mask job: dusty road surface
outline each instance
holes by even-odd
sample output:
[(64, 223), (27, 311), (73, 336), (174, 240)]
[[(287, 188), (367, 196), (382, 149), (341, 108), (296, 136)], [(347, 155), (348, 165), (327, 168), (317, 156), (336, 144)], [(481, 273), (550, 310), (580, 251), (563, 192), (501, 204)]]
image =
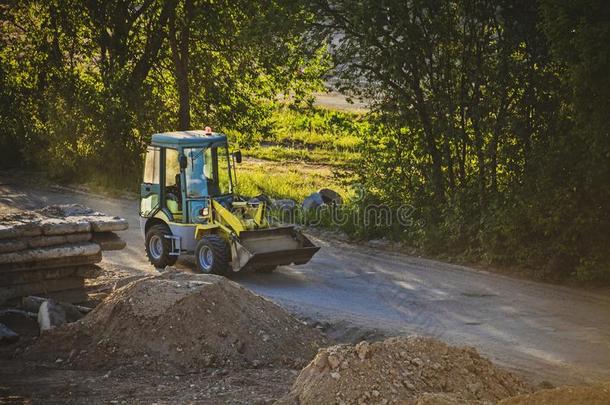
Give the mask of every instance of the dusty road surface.
[[(283, 306), (299, 316), (326, 325), (330, 335), (346, 340), (385, 335), (414, 333), (434, 336), (453, 344), (472, 345), (496, 362), (529, 378), (535, 383), (546, 379), (554, 384), (588, 382), (610, 379), (610, 297), (605, 290), (592, 292), (531, 282), (447, 264), (330, 240), (314, 239), (323, 247), (310, 263), (304, 266), (281, 267), (275, 274), (250, 274), (239, 277), (236, 281)], [(0, 207), (35, 208), (50, 204), (67, 203), (81, 203), (102, 211), (127, 218), (131, 229), (121, 235), (128, 242), (125, 250), (104, 255), (105, 266), (126, 268), (129, 273), (138, 274), (155, 271), (146, 261), (138, 221), (138, 201), (131, 199), (114, 199), (64, 189), (22, 184), (10, 176), (0, 174)], [(182, 261), (182, 267), (188, 269), (191, 264), (188, 259)]]

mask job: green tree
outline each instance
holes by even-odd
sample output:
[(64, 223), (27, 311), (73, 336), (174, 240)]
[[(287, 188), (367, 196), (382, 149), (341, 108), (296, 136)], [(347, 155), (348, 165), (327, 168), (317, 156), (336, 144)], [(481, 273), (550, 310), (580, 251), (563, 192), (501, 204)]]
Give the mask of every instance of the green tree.
[[(250, 133), (262, 130), (267, 123), (269, 104), (280, 94), (318, 85), (324, 55), (306, 39), (305, 30), (313, 16), (300, 2), (280, 1), (256, 2), (237, 0), (215, 1), (193, 0), (98, 1), (53, 0), (49, 2), (17, 0), (1, 7), (2, 29), (0, 56), (0, 96), (6, 101), (0, 111), (2, 123), (0, 143), (19, 150), (12, 155), (25, 157), (54, 176), (74, 180), (93, 179), (111, 186), (134, 186), (139, 180), (140, 156), (151, 133), (207, 125), (236, 134), (244, 134), (240, 139), (248, 142)], [(20, 163), (24, 159), (14, 158), (5, 162)]]
[(260, 130), (268, 116), (269, 108), (280, 92), (298, 91), (304, 85), (306, 89), (317, 86), (321, 75), (325, 68), (323, 54), (319, 51), (320, 46), (307, 41), (306, 32), (314, 16), (303, 7), (302, 2), (286, 1), (263, 1), (255, 2), (243, 0), (207, 1), (186, 0), (179, 2), (175, 17), (170, 19), (168, 52), (171, 56), (179, 103), (180, 128), (185, 129), (191, 126), (191, 117), (195, 126), (212, 124), (221, 129), (238, 131), (244, 133)]
[(570, 274), (586, 263), (595, 263), (598, 276), (610, 274), (602, 245), (607, 244), (608, 191), (608, 102), (607, 59), (608, 13), (603, 2), (540, 2), (499, 0), (405, 1), (312, 0), (312, 7), (320, 12), (320, 28), (331, 36), (331, 49), (335, 62), (338, 88), (370, 102), (377, 123), (363, 144), (362, 159), (353, 166), (359, 181), (365, 185), (372, 199), (395, 205), (406, 202), (415, 206), (420, 225), (395, 235), (432, 251), (449, 252), (483, 260), (526, 264), (554, 274)]

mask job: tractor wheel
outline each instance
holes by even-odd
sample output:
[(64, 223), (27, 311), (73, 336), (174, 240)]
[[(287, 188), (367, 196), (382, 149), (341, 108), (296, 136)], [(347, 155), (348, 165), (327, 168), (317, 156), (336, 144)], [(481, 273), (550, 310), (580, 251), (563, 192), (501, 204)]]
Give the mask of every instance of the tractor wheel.
[(195, 253), (197, 268), (201, 273), (207, 274), (228, 275), (230, 257), (231, 257), (228, 245), (224, 239), (217, 235), (205, 235), (199, 242), (196, 248)]
[(257, 274), (258, 273), (271, 273), (275, 271), (277, 267), (278, 266), (272, 265), (268, 265), (270, 266), (266, 266), (256, 269)]
[(158, 224), (153, 226), (146, 232), (145, 243), (145, 248), (148, 259), (152, 265), (159, 269), (163, 269), (167, 266), (173, 265), (177, 260), (178, 256), (173, 256), (169, 254), (171, 250), (171, 240), (165, 237), (167, 235), (171, 235), (170, 229), (164, 224)]

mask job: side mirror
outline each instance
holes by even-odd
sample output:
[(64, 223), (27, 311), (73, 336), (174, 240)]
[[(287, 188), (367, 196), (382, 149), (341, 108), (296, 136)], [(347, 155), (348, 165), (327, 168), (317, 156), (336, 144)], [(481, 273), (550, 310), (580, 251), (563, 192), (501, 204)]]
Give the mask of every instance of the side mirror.
[(240, 150), (239, 150), (235, 152), (234, 151), (233, 155), (235, 159), (236, 163), (241, 163), (242, 161), (242, 155)]
[(188, 164), (188, 160), (186, 156), (187, 155), (180, 155), (179, 157), (179, 161), (180, 169), (182, 170), (186, 169)]

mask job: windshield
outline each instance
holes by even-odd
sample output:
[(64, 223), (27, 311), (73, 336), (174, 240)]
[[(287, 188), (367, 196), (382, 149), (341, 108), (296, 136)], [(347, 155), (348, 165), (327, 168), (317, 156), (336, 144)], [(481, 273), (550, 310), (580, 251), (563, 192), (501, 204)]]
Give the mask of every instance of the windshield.
[(226, 145), (221, 145), (204, 148), (188, 148), (184, 150), (188, 161), (186, 170), (187, 190), (187, 198), (195, 198), (207, 196), (219, 196), (228, 194), (232, 192), (232, 187), (229, 158), (229, 154)]

